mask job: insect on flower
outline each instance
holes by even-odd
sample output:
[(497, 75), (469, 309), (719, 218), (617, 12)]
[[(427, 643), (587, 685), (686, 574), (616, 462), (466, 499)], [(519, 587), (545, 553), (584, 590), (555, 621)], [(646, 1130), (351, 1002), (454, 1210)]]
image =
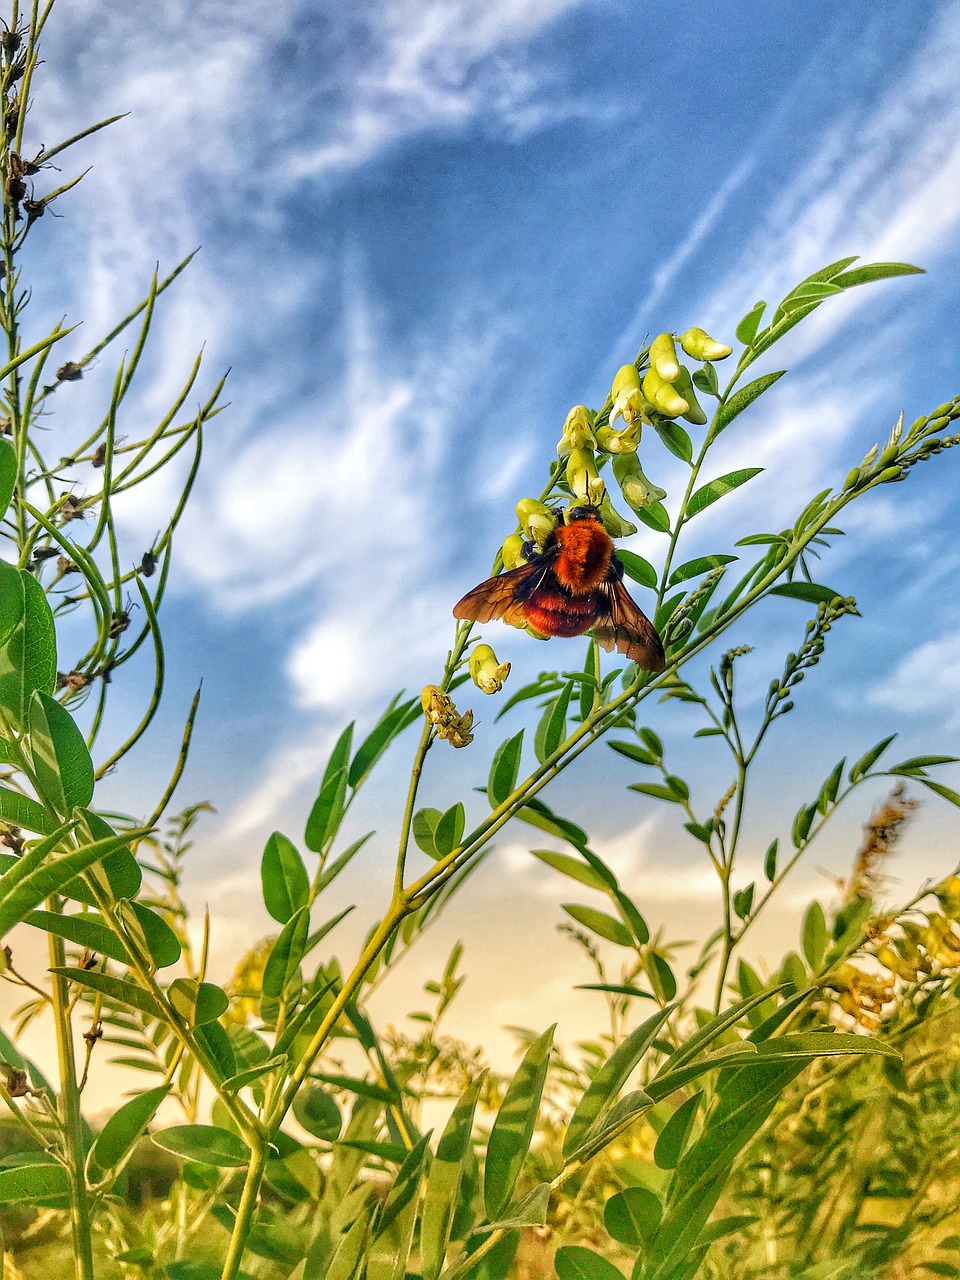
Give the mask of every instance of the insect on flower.
[(614, 544), (602, 524), (598, 507), (587, 505), (573, 507), (544, 541), (540, 551), (526, 547), (527, 563), (482, 583), (467, 594), (453, 609), (455, 618), (483, 623), (499, 618), (513, 625), (527, 625), (546, 637), (573, 637), (589, 632), (607, 652), (615, 649), (643, 668), (658, 673), (665, 668), (664, 650), (658, 632), (623, 587), (623, 566), (614, 553)]

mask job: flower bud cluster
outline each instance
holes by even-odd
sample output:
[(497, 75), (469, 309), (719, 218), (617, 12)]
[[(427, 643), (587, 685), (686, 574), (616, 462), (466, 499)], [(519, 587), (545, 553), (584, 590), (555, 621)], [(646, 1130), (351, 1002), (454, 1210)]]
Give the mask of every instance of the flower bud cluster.
[(824, 648), (825, 637), (835, 621), (847, 614), (857, 615), (856, 601), (851, 597), (836, 597), (828, 603), (820, 602), (815, 619), (807, 623), (805, 640), (797, 653), (788, 653), (782, 677), (772, 682), (768, 691), (766, 702), (766, 713), (772, 719), (793, 709), (793, 703), (789, 700), (791, 691), (803, 680), (805, 670), (818, 664)]
[(427, 684), (422, 691), (421, 702), (425, 716), (436, 728), (438, 737), (447, 740), (456, 748), (463, 748), (473, 741), (472, 727), (473, 723), (473, 711), (467, 710), (462, 716), (458, 713), (452, 698), (437, 686)]

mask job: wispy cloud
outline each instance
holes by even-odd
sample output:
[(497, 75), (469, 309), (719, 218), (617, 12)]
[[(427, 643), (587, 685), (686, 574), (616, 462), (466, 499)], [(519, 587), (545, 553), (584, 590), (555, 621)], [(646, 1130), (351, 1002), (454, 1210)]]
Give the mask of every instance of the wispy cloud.
[(937, 713), (946, 728), (953, 729), (960, 727), (960, 630), (954, 630), (924, 643), (908, 653), (868, 696), (869, 702), (910, 715)]

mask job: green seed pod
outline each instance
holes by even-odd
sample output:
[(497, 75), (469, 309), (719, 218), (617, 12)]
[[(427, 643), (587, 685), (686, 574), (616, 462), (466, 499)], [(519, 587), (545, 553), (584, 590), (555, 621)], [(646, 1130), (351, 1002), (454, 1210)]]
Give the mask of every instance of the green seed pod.
[(929, 418), (927, 422), (927, 429), (931, 432), (937, 432), (945, 428), (949, 423), (950, 419), (949, 415), (941, 415)]
[(879, 482), (884, 483), (898, 480), (902, 478), (904, 473), (901, 467), (897, 466), (887, 468), (881, 472), (878, 478)]
[(694, 327), (687, 330), (679, 339), (683, 351), (694, 359), (701, 361), (714, 361), (724, 359), (732, 353), (732, 348), (728, 345), (716, 342), (701, 328)]
[(666, 416), (675, 418), (688, 412), (690, 408), (689, 402), (677, 392), (669, 381), (665, 381), (652, 366), (644, 376), (642, 385), (643, 393), (651, 405)]
[(878, 461), (878, 466), (882, 468), (889, 466), (892, 461), (896, 458), (898, 451), (896, 444), (892, 444), (887, 446), (881, 454)]
[(853, 468), (848, 474), (843, 486), (843, 492), (852, 489), (860, 482), (861, 474), (859, 468)]
[(674, 383), (679, 373), (679, 364), (677, 358), (674, 339), (670, 333), (665, 332), (658, 335), (652, 342), (649, 349), (650, 368), (656, 372), (660, 379), (669, 383)]
[(679, 375), (674, 384), (675, 389), (680, 396), (688, 402), (689, 408), (682, 416), (693, 425), (706, 425), (708, 418), (696, 398), (695, 392), (689, 370), (681, 364)]

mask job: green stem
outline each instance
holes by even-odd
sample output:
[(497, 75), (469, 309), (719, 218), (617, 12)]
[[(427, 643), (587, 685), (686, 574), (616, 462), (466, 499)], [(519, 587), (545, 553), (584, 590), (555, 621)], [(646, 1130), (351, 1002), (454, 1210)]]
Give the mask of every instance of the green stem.
[(260, 1188), (265, 1170), (267, 1157), (267, 1143), (259, 1139), (251, 1148), (251, 1156), (220, 1280), (236, 1280), (256, 1211)]
[[(76, 1280), (94, 1280), (90, 1209), (84, 1177), (83, 1125), (74, 1053), (68, 981), (55, 973), (52, 978), (52, 997), (60, 1081), (58, 1107), (69, 1185), (71, 1220)], [(64, 967), (66, 960), (64, 941), (50, 933), (48, 939), (51, 967)]]

